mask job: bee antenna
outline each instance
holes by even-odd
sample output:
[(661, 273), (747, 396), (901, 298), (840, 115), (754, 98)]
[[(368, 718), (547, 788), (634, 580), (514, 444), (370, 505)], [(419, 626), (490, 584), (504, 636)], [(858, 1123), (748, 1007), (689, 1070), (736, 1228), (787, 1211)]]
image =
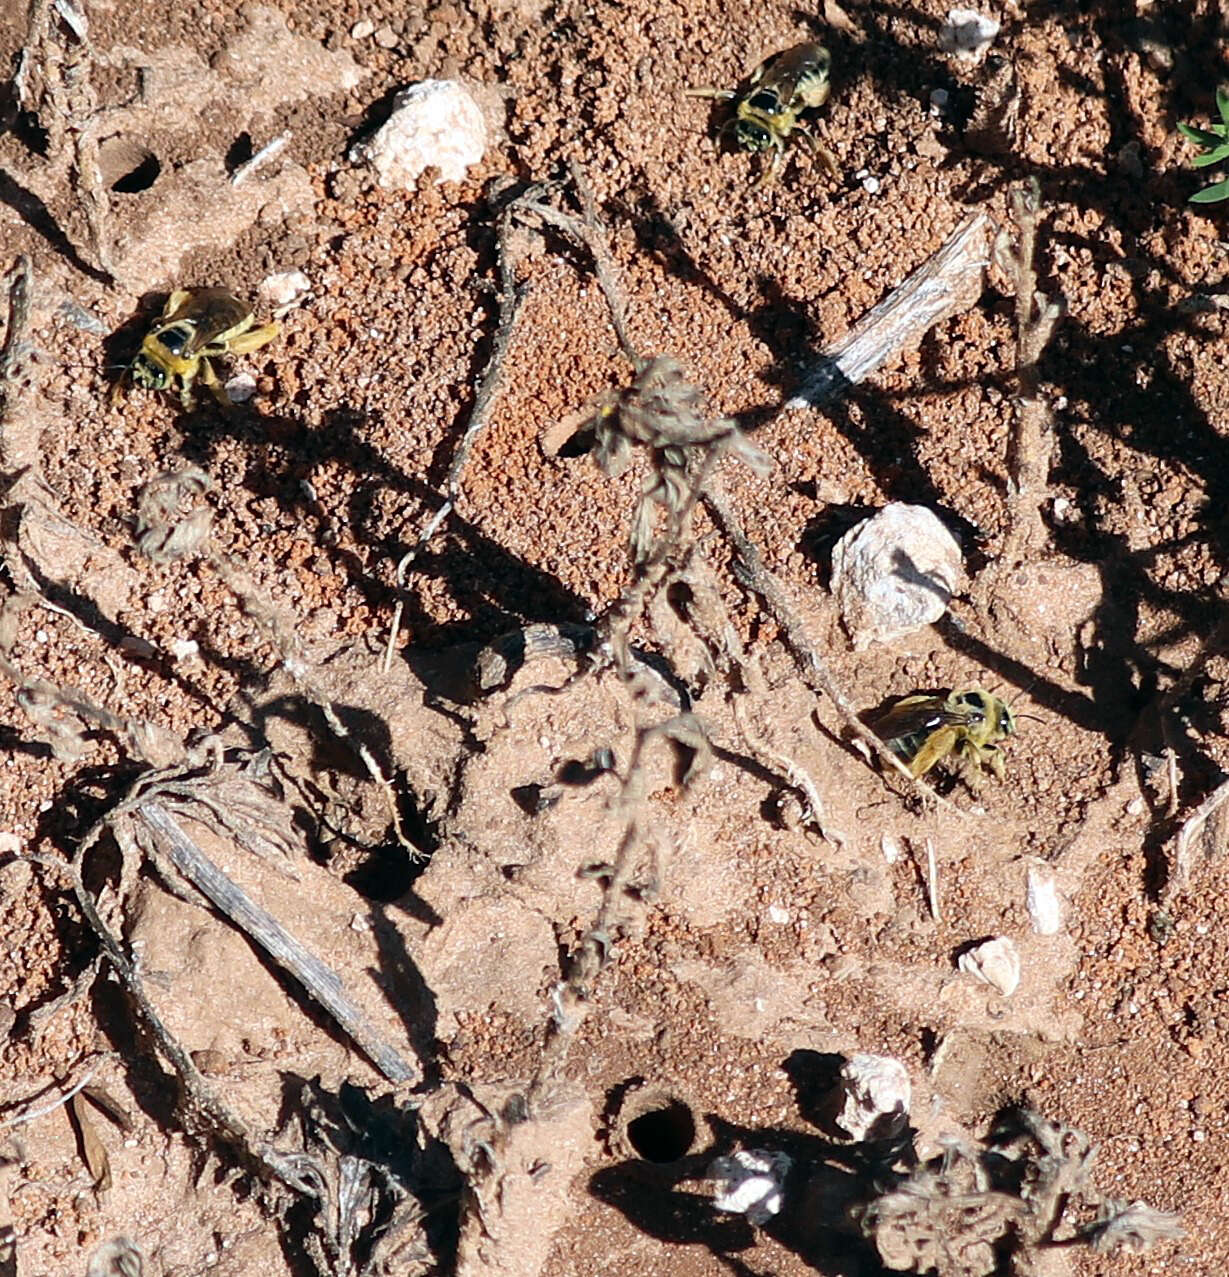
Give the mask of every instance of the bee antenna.
[(1027, 719), (1033, 721), (1044, 722), (1045, 720), (1041, 717), (1037, 715), (1023, 712), (1019, 712), (1012, 715), (1018, 719)]

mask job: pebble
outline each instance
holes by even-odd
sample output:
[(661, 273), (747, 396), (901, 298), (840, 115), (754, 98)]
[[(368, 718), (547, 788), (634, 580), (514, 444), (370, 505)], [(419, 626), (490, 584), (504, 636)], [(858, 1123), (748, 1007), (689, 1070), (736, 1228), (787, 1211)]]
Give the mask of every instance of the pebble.
[(843, 1101), (841, 1109), (835, 1118), (836, 1125), (854, 1140), (882, 1140), (896, 1135), (907, 1124), (911, 1097), (911, 1086), (905, 1065), (896, 1058), (858, 1052), (841, 1067), (839, 1083)]
[(438, 169), (440, 182), (463, 180), (468, 168), (481, 160), (486, 146), (486, 126), (481, 111), (468, 91), (456, 81), (426, 80), (403, 89), (394, 99), (393, 112), (385, 124), (369, 139), (350, 149), (351, 162), (367, 162), (375, 169), (379, 185), (387, 189), (411, 189), (426, 168)]
[(964, 61), (980, 61), (1000, 31), (1000, 23), (995, 19), (971, 9), (950, 9), (939, 34), (939, 43), (942, 50)]
[(746, 1149), (715, 1159), (708, 1167), (707, 1178), (715, 1183), (717, 1191), (713, 1204), (718, 1210), (745, 1215), (749, 1222), (757, 1226), (765, 1223), (780, 1211), (783, 1199), (783, 1189), (792, 1161), (786, 1153), (761, 1149)]
[(1021, 959), (1016, 944), (1008, 937), (999, 937), (986, 941), (959, 956), (957, 966), (962, 972), (972, 975), (990, 985), (1005, 997), (1011, 996), (1018, 987), (1021, 973)]
[(386, 24), (374, 31), (374, 41), (379, 47), (390, 50), (396, 47), (399, 41), (399, 37), (392, 27)]
[(838, 541), (832, 555), (832, 587), (844, 624), (859, 651), (909, 634), (941, 618), (953, 593), (960, 588), (964, 575), (959, 542), (931, 510), (925, 507), (892, 502), (871, 518), (859, 523)]
[(364, 40), (370, 37), (375, 31), (375, 24), (367, 19), (356, 21), (350, 30), (350, 37), (355, 40)]

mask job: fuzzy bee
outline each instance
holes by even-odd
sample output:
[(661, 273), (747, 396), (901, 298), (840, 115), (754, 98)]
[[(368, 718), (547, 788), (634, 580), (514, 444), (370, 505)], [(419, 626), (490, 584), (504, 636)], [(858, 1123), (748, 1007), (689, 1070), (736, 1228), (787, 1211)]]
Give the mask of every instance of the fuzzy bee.
[(225, 407), (230, 408), (210, 361), (218, 356), (243, 354), (256, 350), (276, 337), (281, 328), (274, 322), (253, 329), (254, 315), (250, 307), (222, 288), (173, 291), (168, 299), (161, 316), (144, 338), (140, 350), (128, 369), (132, 380), (138, 386), (161, 391), (178, 382), (184, 408), (193, 406), (193, 383), (197, 377)]
[(803, 138), (816, 152), (834, 177), (838, 170), (832, 154), (812, 138), (801, 118), (804, 111), (820, 107), (827, 101), (831, 88), (830, 75), (831, 57), (827, 49), (816, 43), (803, 43), (782, 51), (763, 62), (752, 75), (745, 91), (706, 89), (688, 90), (689, 95), (735, 101), (734, 113), (721, 132), (731, 131), (736, 145), (743, 150), (756, 153), (773, 149), (772, 161), (756, 185), (764, 186), (774, 182), (783, 162), (787, 140), (793, 135)]
[(922, 777), (943, 759), (953, 755), (965, 764), (967, 778), (974, 784), (984, 767), (1002, 781), (1005, 774), (1004, 756), (997, 743), (1016, 732), (1015, 717), (1010, 707), (999, 698), (978, 686), (942, 694), (918, 694), (905, 697), (890, 708), (874, 725), (875, 731), (904, 763), (915, 778)]

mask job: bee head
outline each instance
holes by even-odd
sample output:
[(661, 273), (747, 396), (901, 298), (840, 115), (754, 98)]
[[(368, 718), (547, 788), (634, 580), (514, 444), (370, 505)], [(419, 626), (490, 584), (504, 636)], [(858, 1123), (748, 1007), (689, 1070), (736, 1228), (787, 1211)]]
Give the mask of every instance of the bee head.
[(753, 119), (739, 119), (734, 126), (734, 134), (735, 142), (741, 149), (752, 152), (759, 152), (771, 148), (775, 143), (774, 135), (768, 128)]
[(163, 390), (168, 386), (168, 371), (147, 357), (144, 353), (139, 353), (133, 361), (130, 367), (130, 374), (134, 383), (145, 388), (156, 390)]

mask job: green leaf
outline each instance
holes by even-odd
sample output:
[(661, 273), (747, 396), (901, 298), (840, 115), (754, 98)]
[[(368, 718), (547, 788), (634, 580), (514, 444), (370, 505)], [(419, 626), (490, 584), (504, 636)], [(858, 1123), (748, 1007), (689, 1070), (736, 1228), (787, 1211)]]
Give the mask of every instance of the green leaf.
[(1190, 198), (1189, 203), (1202, 204), (1216, 202), (1229, 199), (1229, 179), (1220, 182), (1201, 190)]
[(1224, 137), (1224, 133), (1215, 133), (1180, 122), (1177, 126), (1180, 133), (1187, 138), (1205, 147), (1216, 147), (1222, 144)]
[(1222, 120), (1226, 126), (1229, 126), (1229, 91), (1222, 87), (1218, 87), (1216, 91), (1216, 102), (1218, 110)]
[(1192, 167), (1199, 168), (1215, 165), (1229, 159), (1229, 144), (1223, 144), (1195, 158), (1191, 161)]

